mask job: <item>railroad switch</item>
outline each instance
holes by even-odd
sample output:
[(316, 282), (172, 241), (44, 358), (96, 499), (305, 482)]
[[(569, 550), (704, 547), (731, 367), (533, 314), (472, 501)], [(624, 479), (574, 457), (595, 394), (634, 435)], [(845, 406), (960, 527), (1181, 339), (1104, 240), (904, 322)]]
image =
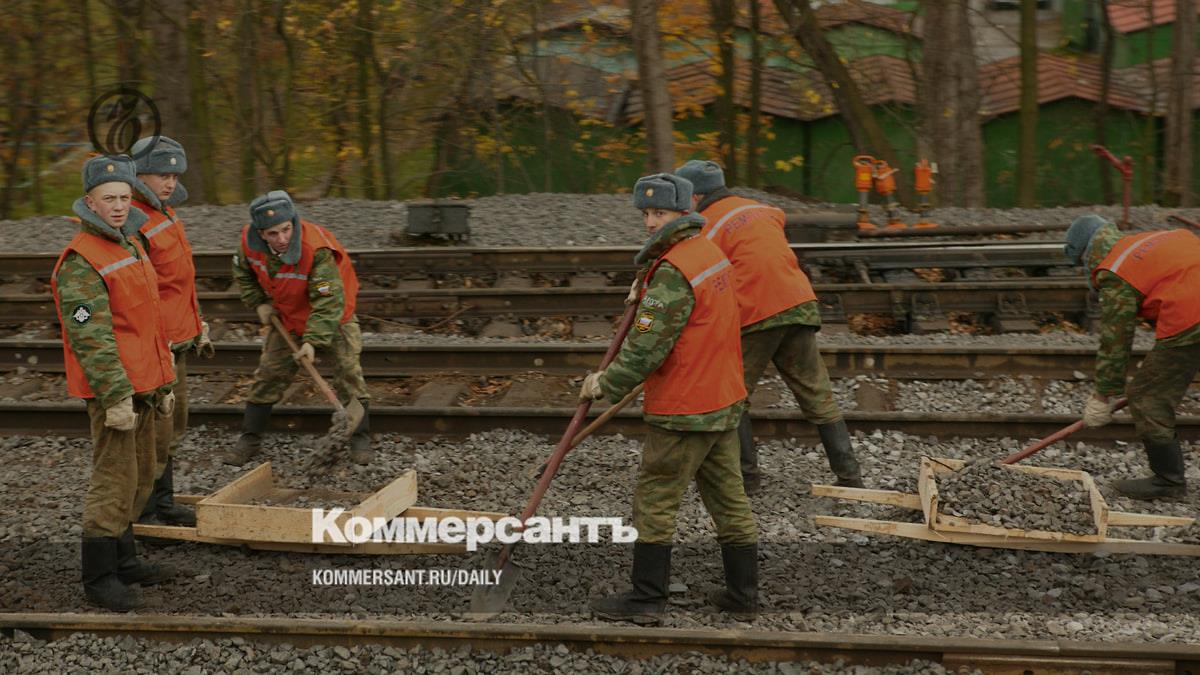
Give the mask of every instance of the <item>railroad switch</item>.
[(899, 205), (895, 198), (896, 186), (895, 175), (898, 169), (892, 167), (884, 160), (876, 159), (874, 165), (874, 184), (876, 192), (883, 196), (888, 220), (887, 229), (903, 229), (908, 226), (899, 216)]
[(868, 199), (873, 183), (875, 158), (868, 155), (858, 155), (853, 158), (852, 163), (854, 168), (855, 188), (858, 193), (858, 215), (857, 226), (859, 231), (866, 231), (875, 230), (876, 226), (870, 222), (868, 210)]
[(914, 166), (915, 188), (918, 198), (918, 219), (913, 227), (920, 228), (938, 227), (938, 224), (928, 220), (928, 214), (931, 209), (930, 196), (935, 182), (933, 176), (938, 173), (937, 163), (931, 163), (926, 159), (922, 159)]

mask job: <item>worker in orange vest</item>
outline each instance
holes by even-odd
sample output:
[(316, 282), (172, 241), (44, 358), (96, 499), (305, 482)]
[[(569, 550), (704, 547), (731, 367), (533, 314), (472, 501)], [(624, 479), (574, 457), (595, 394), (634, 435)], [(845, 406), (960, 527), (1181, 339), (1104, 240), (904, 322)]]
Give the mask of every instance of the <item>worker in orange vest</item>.
[(87, 600), (112, 611), (128, 611), (137, 607), (138, 595), (131, 585), (160, 583), (174, 576), (171, 569), (141, 562), (138, 557), (131, 527), (150, 495), (155, 477), (155, 413), (171, 415), (174, 398), (169, 389), (175, 379), (172, 358), (165, 332), (155, 270), (137, 235), (147, 216), (131, 206), (132, 190), (138, 183), (132, 159), (125, 155), (95, 157), (86, 161), (82, 173), (85, 196), (75, 202), (72, 209), (81, 222), (80, 230), (61, 254), (51, 276), (51, 286), (62, 331), (67, 392), (86, 401), (93, 445), (92, 470), (83, 510), (82, 545), (82, 579)]
[[(831, 383), (815, 339), (822, 322), (814, 290), (791, 249), (784, 230), (784, 213), (777, 208), (735, 195), (726, 188), (722, 167), (713, 161), (690, 160), (675, 171), (694, 184), (693, 209), (707, 220), (702, 235), (720, 248), (733, 264), (740, 318), (745, 389), (752, 394), (769, 362), (773, 362), (797, 401), (806, 420), (816, 425), (830, 466), (837, 477), (837, 486), (863, 487), (861, 472), (842, 413), (834, 398)], [(762, 479), (748, 411), (739, 424), (742, 472), (748, 495), (757, 492)]]
[(638, 179), (634, 189), (634, 206), (642, 211), (649, 239), (634, 261), (644, 268), (636, 318), (617, 355), (608, 368), (584, 378), (580, 399), (605, 397), (615, 403), (644, 381), (643, 415), (648, 427), (633, 502), (633, 524), (638, 532), (633, 554), (632, 590), (620, 596), (593, 600), (590, 607), (599, 618), (658, 624), (667, 600), (672, 545), (680, 500), (693, 479), (718, 532), (727, 586), (708, 597), (718, 608), (748, 621), (757, 613), (757, 526), (744, 491), (739, 467), (736, 428), (744, 407), (737, 306), (730, 263), (716, 246), (698, 234), (705, 220), (690, 211), (691, 183), (675, 175), (658, 174)]
[(139, 185), (134, 188), (133, 206), (146, 215), (147, 220), (140, 230), (142, 243), (155, 267), (167, 336), (175, 360), (175, 406), (172, 415), (160, 415), (156, 425), (156, 478), (152, 494), (139, 521), (172, 525), (196, 526), (195, 513), (174, 501), (174, 459), (186, 430), (188, 413), (187, 360), (191, 350), (210, 359), (215, 354), (207, 323), (202, 320), (196, 291), (195, 270), (191, 247), (182, 221), (173, 208), (186, 199), (187, 193), (178, 176), (187, 170), (186, 153), (179, 143), (165, 136), (140, 138), (131, 150), (138, 173)]
[[(355, 312), (359, 283), (348, 253), (330, 230), (301, 218), (290, 195), (278, 189), (256, 198), (250, 203), (251, 223), (243, 227), (239, 252), (234, 256), (233, 273), (243, 304), (254, 308), (262, 324), (270, 329), (248, 396), (242, 432), (236, 446), (222, 459), (226, 464), (242, 465), (260, 452), (262, 436), (274, 404), (278, 403), (295, 376), (300, 359), (314, 360), (317, 349), (328, 350), (333, 362), (333, 387), (343, 405), (356, 397), (367, 412), (370, 401), (360, 362), (362, 339)], [(350, 459), (363, 466), (372, 460), (369, 433), (369, 411), (350, 437)], [(272, 326), (271, 316), (276, 316), (301, 347), (294, 356), (286, 341)]]
[[(1113, 486), (1121, 493), (1139, 500), (1183, 496), (1186, 492), (1184, 459), (1175, 428), (1175, 412), (1200, 368), (1200, 239), (1187, 230), (1159, 230), (1123, 236), (1115, 225), (1093, 214), (1075, 219), (1066, 233), (1065, 255), (1072, 263), (1085, 266), (1092, 286), (1099, 291), (1101, 320), (1094, 392), (1086, 403), (1083, 419), (1086, 426), (1099, 427), (1111, 421), (1115, 398), (1126, 394), (1136, 430), (1143, 442), (1153, 476), (1117, 481)], [(1139, 320), (1154, 322), (1156, 342), (1127, 385), (1125, 379), (1135, 333)]]

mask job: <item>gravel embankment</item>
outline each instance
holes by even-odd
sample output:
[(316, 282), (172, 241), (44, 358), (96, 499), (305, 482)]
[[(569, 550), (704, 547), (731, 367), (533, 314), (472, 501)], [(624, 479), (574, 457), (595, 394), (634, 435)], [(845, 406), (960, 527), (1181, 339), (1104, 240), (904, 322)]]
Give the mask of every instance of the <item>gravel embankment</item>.
[[(808, 484), (832, 481), (821, 449), (789, 441), (763, 442), (760, 461), (768, 477), (761, 495), (752, 500), (761, 531), (761, 584), (764, 613), (753, 626), (764, 629), (1017, 638), (1066, 637), (1085, 640), (1192, 641), (1200, 640), (1200, 583), (1196, 583), (1193, 559), (1120, 555), (1068, 555), (959, 547), (815, 527), (808, 516), (822, 513), (912, 521), (919, 513), (810, 497)], [(468, 605), (469, 588), (436, 586), (370, 587), (313, 586), (311, 570), (325, 568), (480, 569), (481, 552), (466, 557), (421, 555), (384, 558), (292, 555), (184, 543), (151, 550), (148, 555), (180, 569), (176, 582), (142, 591), (146, 612), (457, 620)], [(86, 439), (17, 437), (0, 440), (5, 466), (0, 472), (0, 507), (7, 515), (0, 527), (0, 611), (95, 611), (83, 602), (78, 581), (79, 520), (91, 449)], [(320, 477), (320, 488), (370, 491), (410, 467), (418, 470), (421, 505), (516, 513), (522, 508), (533, 485), (532, 471), (551, 451), (553, 442), (518, 431), (495, 431), (461, 440), (416, 441), (391, 434), (377, 435), (378, 461), (371, 467), (345, 466)], [(595, 624), (586, 611), (588, 598), (627, 586), (629, 547), (601, 544), (522, 546), (518, 561), (527, 567), (502, 621)], [(546, 516), (629, 516), (640, 445), (633, 439), (614, 436), (590, 439), (568, 457), (539, 511)], [(694, 490), (689, 490), (680, 512), (672, 580), (683, 585), (673, 597), (666, 624), (675, 627), (745, 627), (705, 607), (704, 593), (721, 582), (721, 563), (711, 524)], [(881, 431), (855, 439), (868, 486), (914, 492), (921, 455), (994, 459), (1016, 450), (1029, 439), (927, 439)], [(1117, 443), (1114, 448), (1061, 444), (1034, 457), (1035, 464), (1083, 469), (1095, 475), (1112, 509), (1194, 516), (1198, 497), (1146, 505), (1119, 497), (1106, 487), (1111, 480), (1144, 473), (1145, 461), (1139, 444)], [(234, 442), (234, 434), (197, 429), (185, 441), (175, 473), (180, 492), (208, 493), (244, 472), (220, 463), (217, 456)], [(263, 460), (271, 460), (283, 486), (304, 486), (298, 468), (313, 439), (282, 435), (269, 438)], [(1113, 529), (1110, 535), (1200, 542), (1200, 530), (1195, 528)], [(1200, 481), (1190, 444), (1185, 447), (1193, 482)]]
[[(593, 246), (642, 245), (646, 232), (628, 194), (591, 194), (536, 194), (500, 195), (460, 201), (471, 206), (470, 226), (472, 231), (470, 246)], [(407, 207), (404, 202), (339, 199), (324, 199), (299, 204), (301, 216), (331, 228), (343, 244), (351, 248), (385, 248), (399, 245), (391, 239), (393, 232), (402, 232), (407, 223)], [(1120, 218), (1121, 208), (1110, 206), (1037, 209), (982, 209), (948, 208), (934, 210), (933, 219), (947, 225), (1012, 224), (1066, 224), (1079, 215), (1095, 212), (1114, 220)], [(232, 250), (249, 215), (245, 203), (222, 206), (200, 205), (182, 207), (177, 211), (187, 226), (189, 239), (196, 250)], [(6, 251), (59, 251), (74, 234), (76, 226), (65, 219), (65, 213), (33, 217), (15, 221), (0, 221), (0, 238)], [(1154, 206), (1133, 207), (1131, 217), (1137, 228), (1167, 227), (1166, 214), (1175, 212), (1200, 220), (1200, 209), (1173, 210)], [(813, 204), (754, 190), (736, 189), (740, 193), (780, 207), (788, 211), (846, 209), (847, 205)], [(1061, 240), (1062, 232), (1030, 234), (1031, 239)], [(871, 210), (876, 223), (885, 221), (882, 209), (874, 205)]]

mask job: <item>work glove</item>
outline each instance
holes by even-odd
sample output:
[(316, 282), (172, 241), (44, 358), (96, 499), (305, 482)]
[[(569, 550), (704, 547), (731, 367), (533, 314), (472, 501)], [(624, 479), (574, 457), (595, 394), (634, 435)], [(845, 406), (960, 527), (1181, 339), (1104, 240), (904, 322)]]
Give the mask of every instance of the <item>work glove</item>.
[(201, 331), (197, 339), (195, 346), (195, 350), (198, 356), (211, 359), (215, 357), (215, 348), (209, 334), (209, 323), (201, 321)]
[(265, 326), (272, 326), (271, 317), (276, 314), (275, 308), (269, 303), (258, 304), (255, 310), (261, 323)]
[(164, 416), (169, 416), (173, 413), (175, 406), (175, 396), (173, 391), (159, 397), (156, 408), (159, 413)]
[(633, 305), (638, 302), (639, 294), (639, 280), (635, 278), (630, 288), (630, 290), (624, 301), (624, 305)]
[(580, 389), (579, 399), (582, 401), (601, 399), (603, 395), (599, 382), (604, 370), (597, 371), (599, 372), (590, 373), (585, 377)]
[(120, 431), (130, 431), (135, 428), (137, 417), (134, 411), (133, 404), (133, 400), (131, 396), (127, 396), (105, 410), (105, 427)]
[(1084, 426), (1091, 428), (1104, 426), (1112, 421), (1113, 413), (1115, 403), (1112, 399), (1102, 400), (1094, 394), (1089, 399), (1086, 404), (1083, 415), (1083, 420)]
[(315, 357), (315, 350), (312, 344), (304, 342), (293, 356), (293, 357), (298, 364), (304, 360), (314, 363)]

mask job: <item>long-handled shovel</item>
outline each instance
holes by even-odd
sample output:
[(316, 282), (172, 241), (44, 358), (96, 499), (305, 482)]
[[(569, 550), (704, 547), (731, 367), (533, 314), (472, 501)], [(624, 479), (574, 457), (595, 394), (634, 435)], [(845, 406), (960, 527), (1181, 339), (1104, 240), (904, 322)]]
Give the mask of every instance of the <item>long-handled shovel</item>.
[[(320, 391), (335, 408), (329, 430), (326, 435), (318, 444), (318, 449), (309, 459), (305, 468), (310, 470), (331, 462), (333, 453), (347, 442), (362, 420), (365, 412), (360, 401), (352, 398), (349, 405), (343, 406), (335, 393), (319, 373), (310, 359), (300, 359), (300, 363), (305, 369)], [(283, 338), (294, 355), (299, 352), (299, 348), (290, 334), (276, 315), (271, 315), (272, 326)]]
[[(1001, 464), (1014, 464), (1042, 450), (1052, 444), (1068, 437), (1081, 429), (1084, 425), (1083, 420), (1079, 420), (1041, 440), (1033, 443), (1021, 450), (1001, 460)], [(1114, 401), (1113, 412), (1124, 408), (1128, 402), (1127, 398), (1122, 397)]]
[[(577, 433), (588, 413), (592, 402), (587, 400), (580, 403), (572, 419), (554, 451), (545, 463), (536, 487), (519, 519), (523, 523), (533, 516), (566, 454), (580, 441), (614, 415), (618, 410), (636, 397), (637, 391), (630, 393), (619, 403), (606, 412), (582, 433)], [(489, 567), (500, 572), (498, 582), (490, 586), (475, 586), (468, 615), (472, 618), (483, 619), (502, 611), (513, 591), (519, 577), (520, 568), (512, 562), (512, 553), (516, 544), (505, 544), (498, 552), (488, 558)], [(601, 369), (606, 368), (615, 357), (633, 321), (637, 304), (628, 307), (600, 364)]]

